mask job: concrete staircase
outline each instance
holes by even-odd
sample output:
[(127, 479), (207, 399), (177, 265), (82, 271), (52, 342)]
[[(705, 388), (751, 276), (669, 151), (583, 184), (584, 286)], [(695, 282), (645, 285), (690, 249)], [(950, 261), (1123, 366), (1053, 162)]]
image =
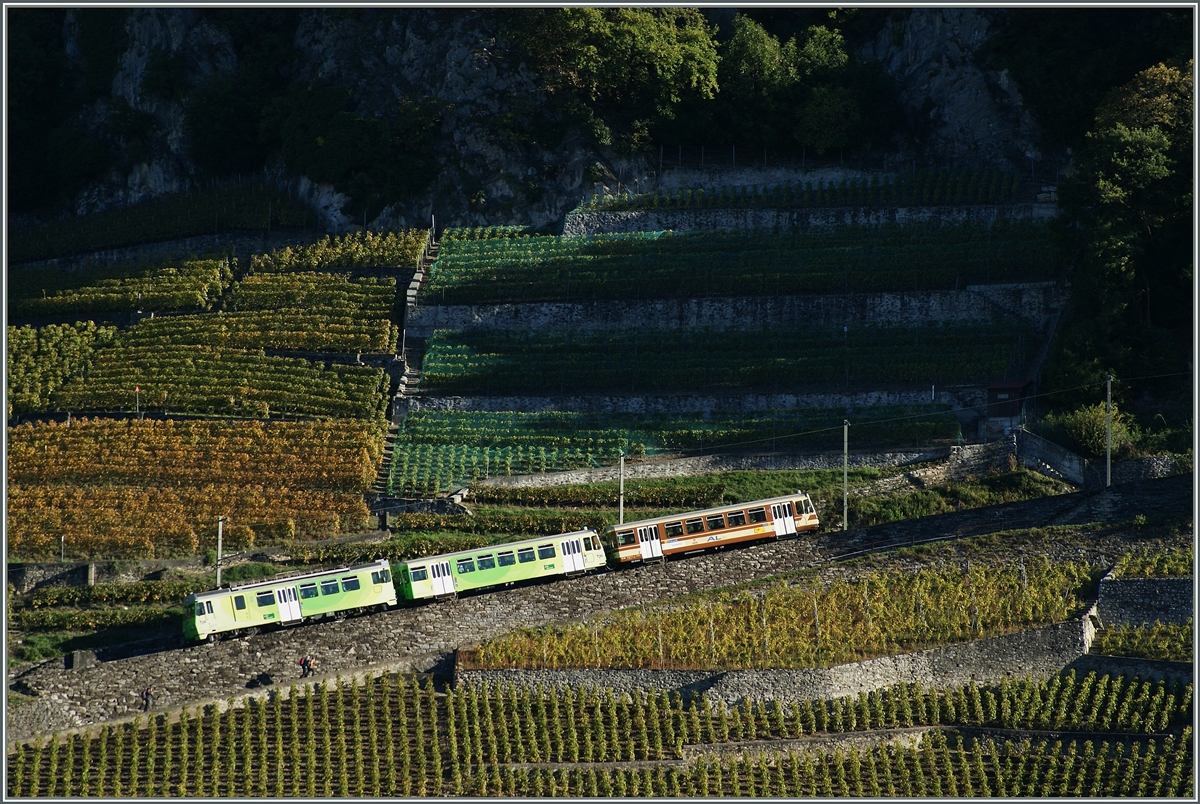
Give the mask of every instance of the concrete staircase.
[(399, 425), (393, 422), (388, 428), (380, 462), (374, 482), (368, 492), (369, 497), (377, 500), (388, 496), (388, 479), (395, 445), (398, 435)]

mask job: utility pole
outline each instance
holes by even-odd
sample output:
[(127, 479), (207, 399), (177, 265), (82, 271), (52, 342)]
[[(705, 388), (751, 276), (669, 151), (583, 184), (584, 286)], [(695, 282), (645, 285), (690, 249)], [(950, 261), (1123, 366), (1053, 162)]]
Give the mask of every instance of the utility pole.
[(225, 516), (221, 515), (218, 519), (217, 549), (216, 562), (216, 585), (219, 589), (221, 582), (221, 562), (222, 552), (223, 524), (225, 520)]
[(1113, 378), (1110, 374), (1106, 376), (1106, 488), (1111, 487), (1111, 383)]
[(625, 455), (623, 449), (620, 455), (619, 472), (619, 517), (618, 524), (623, 524), (623, 500), (624, 478), (624, 465)]
[(848, 531), (848, 428), (849, 424), (848, 420), (844, 420), (843, 485), (843, 531)]

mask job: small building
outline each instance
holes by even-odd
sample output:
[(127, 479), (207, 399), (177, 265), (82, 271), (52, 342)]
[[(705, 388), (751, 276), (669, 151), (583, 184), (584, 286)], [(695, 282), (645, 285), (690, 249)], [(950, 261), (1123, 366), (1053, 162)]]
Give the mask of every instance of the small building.
[(1032, 380), (1006, 380), (990, 384), (987, 388), (986, 416), (980, 423), (980, 437), (984, 440), (990, 440), (1010, 433), (1024, 422), (1025, 414), (1025, 402), (1033, 386)]

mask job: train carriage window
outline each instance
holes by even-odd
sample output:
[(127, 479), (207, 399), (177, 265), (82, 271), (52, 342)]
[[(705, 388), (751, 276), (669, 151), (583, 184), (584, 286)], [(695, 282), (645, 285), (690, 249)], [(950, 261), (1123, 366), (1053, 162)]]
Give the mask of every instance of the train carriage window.
[(371, 575), (372, 583), (378, 585), (387, 583), (390, 579), (390, 572), (387, 570), (382, 570), (380, 571), (373, 571)]
[(206, 601), (205, 603), (207, 614), (213, 614), (213, 606), (211, 601)]
[(299, 590), (299, 596), (301, 600), (314, 598), (318, 597), (318, 591), (316, 583), (309, 583), (300, 585)]
[(545, 545), (539, 545), (537, 548), (538, 557), (541, 559), (550, 559), (556, 557), (556, 552), (554, 546), (550, 543)]
[(495, 568), (495, 558), (491, 555), (483, 555), (476, 558), (478, 569), (482, 571)]
[(409, 569), (409, 573), (411, 582), (416, 582), (428, 580), (428, 570), (424, 567), (413, 567)]
[(202, 602), (196, 602), (196, 616), (202, 616), (205, 614), (204, 605)]
[(273, 591), (264, 591), (262, 592), (258, 592), (256, 596), (257, 604), (260, 607), (270, 606), (275, 604), (275, 599)]
[(804, 505), (806, 513), (811, 514), (816, 514), (815, 509), (810, 499), (806, 498), (804, 501)]
[(685, 523), (687, 534), (703, 533), (704, 527), (703, 520), (698, 518), (694, 519), (688, 520)]
[(665, 531), (667, 538), (672, 538), (680, 536), (683, 534), (683, 526), (682, 522), (675, 522), (671, 523), (666, 523), (665, 527)]
[(618, 531), (616, 534), (618, 545), (623, 546), (635, 543), (634, 533), (631, 529), (627, 531)]
[(246, 609), (246, 604), (244, 595), (238, 595), (234, 597), (234, 601), (235, 609), (240, 611)]
[(753, 523), (767, 522), (767, 517), (765, 507), (758, 507), (760, 508), (749, 509), (748, 513), (750, 522)]
[(497, 553), (498, 562), (501, 567), (514, 565), (516, 562), (515, 554), (511, 551)]
[(734, 511), (727, 514), (728, 523), (729, 527), (738, 527), (746, 524), (746, 513), (743, 511)]
[(337, 594), (339, 591), (338, 583), (336, 579), (328, 579), (320, 581), (320, 587), (322, 595), (326, 595)]
[(475, 566), (474, 562), (470, 557), (456, 560), (456, 567), (458, 574), (463, 574), (475, 571)]
[(360, 589), (360, 581), (358, 577), (353, 576), (351, 577), (343, 577), (341, 583), (343, 592), (354, 591)]
[(711, 531), (725, 528), (725, 520), (723, 514), (713, 514), (706, 517), (707, 528)]
[(534, 561), (535, 559), (533, 548), (523, 548), (518, 550), (518, 559), (520, 563), (526, 563)]

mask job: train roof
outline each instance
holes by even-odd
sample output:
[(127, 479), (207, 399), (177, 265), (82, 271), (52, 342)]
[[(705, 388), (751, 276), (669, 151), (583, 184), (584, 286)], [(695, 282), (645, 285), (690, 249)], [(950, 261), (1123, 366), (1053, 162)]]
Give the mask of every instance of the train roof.
[(598, 535), (590, 529), (581, 530), (545, 536), (538, 536), (516, 541), (484, 546), (447, 553), (427, 556), (397, 562), (397, 564), (405, 566), (474, 555), (486, 552), (491, 552), (528, 545), (534, 545), (563, 537), (579, 535)]
[(237, 585), (232, 584), (211, 590), (195, 593), (195, 599), (200, 600), (213, 596), (224, 595), (236, 591), (252, 590), (263, 587), (271, 587), (283, 582), (296, 582), (308, 579), (378, 568), (381, 564), (391, 567), (387, 559), (379, 559), (373, 562), (345, 567), (335, 567), (318, 570), (305, 570), (292, 573), (286, 573)]
[(606, 532), (664, 522), (704, 516), (710, 514), (742, 509), (760, 505), (767, 505), (794, 500), (798, 498), (808, 498), (807, 492), (798, 491), (792, 494), (740, 503), (735, 503), (699, 510), (670, 514), (612, 525), (605, 526)]

